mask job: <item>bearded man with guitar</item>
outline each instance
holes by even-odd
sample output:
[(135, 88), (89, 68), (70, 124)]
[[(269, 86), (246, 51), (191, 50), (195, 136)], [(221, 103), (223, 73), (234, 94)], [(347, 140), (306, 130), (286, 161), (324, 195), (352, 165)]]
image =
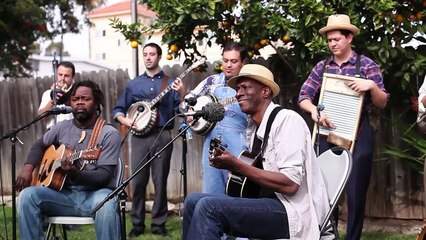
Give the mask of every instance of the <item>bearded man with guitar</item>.
[[(76, 83), (70, 95), (70, 104), (74, 119), (62, 121), (53, 126), (32, 146), (26, 162), (17, 178), (17, 190), (23, 190), (19, 193), (18, 204), (18, 216), (20, 232), (22, 239), (44, 239), (42, 216), (68, 215), (73, 216), (90, 216), (91, 210), (107, 196), (115, 187), (117, 181), (115, 171), (119, 162), (121, 137), (119, 132), (100, 117), (101, 108), (104, 104), (104, 96), (99, 87), (94, 81), (87, 80)], [(112, 199), (100, 208), (93, 217), (95, 218), (95, 227), (97, 239), (120, 239), (120, 225), (116, 199)], [(36, 186), (29, 187), (32, 181)]]
[(322, 223), (329, 208), (325, 187), (311, 142), (311, 134), (303, 118), (292, 110), (283, 109), (271, 100), (279, 94), (280, 88), (274, 81), (273, 73), (263, 66), (255, 64), (248, 64), (243, 66), (238, 76), (231, 78), (227, 84), (235, 89), (237, 93), (236, 97), (243, 112), (250, 115), (252, 120), (247, 130), (250, 149), (257, 156), (259, 164), (252, 165), (240, 160), (224, 148), (213, 146), (213, 155), (209, 158), (211, 166), (244, 176), (261, 187), (256, 198), (243, 198), (217, 194), (193, 193), (185, 199), (183, 226), (183, 239), (220, 239), (224, 234), (243, 237), (265, 239), (320, 239), (319, 225)]
[[(185, 93), (185, 88), (180, 78), (175, 80), (168, 77), (162, 70), (159, 65), (162, 54), (162, 50), (159, 45), (152, 43), (148, 43), (143, 48), (143, 58), (146, 70), (143, 74), (128, 82), (124, 92), (120, 97), (116, 106), (113, 110), (113, 118), (122, 124), (132, 129), (134, 134), (131, 139), (131, 164), (132, 172), (136, 171), (171, 140), (171, 131), (174, 127), (174, 122), (170, 121), (179, 110), (179, 105)], [(167, 182), (170, 166), (170, 162), (173, 149), (173, 145), (170, 145), (155, 159), (137, 174), (132, 180), (132, 203), (131, 218), (133, 227), (129, 234), (129, 237), (135, 237), (143, 234), (145, 230), (145, 201), (146, 189), (151, 172), (154, 186), (154, 203), (151, 216), (152, 220), (151, 226), (151, 230), (153, 234), (164, 236), (168, 235), (165, 226), (168, 212), (167, 205)], [(140, 122), (139, 119), (144, 119), (146, 115), (150, 115), (150, 121)], [(131, 109), (135, 108), (136, 105), (137, 114), (129, 114)], [(150, 130), (146, 131), (143, 125), (148, 122)], [(168, 89), (172, 90), (167, 92)]]

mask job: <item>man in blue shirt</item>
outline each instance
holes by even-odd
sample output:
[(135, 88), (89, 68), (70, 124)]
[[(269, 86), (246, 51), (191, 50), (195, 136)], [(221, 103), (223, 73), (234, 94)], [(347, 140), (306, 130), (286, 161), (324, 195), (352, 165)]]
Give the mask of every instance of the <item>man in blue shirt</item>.
[[(131, 140), (131, 165), (133, 173), (143, 165), (156, 153), (166, 145), (171, 139), (171, 134), (170, 130), (174, 128), (174, 121), (168, 122), (178, 111), (181, 100), (185, 93), (185, 89), (180, 79), (174, 81), (164, 74), (159, 65), (162, 54), (160, 46), (154, 43), (148, 43), (143, 48), (143, 58), (146, 70), (143, 74), (128, 82), (124, 92), (120, 97), (116, 106), (113, 110), (113, 118), (127, 127), (134, 129), (143, 129), (145, 124), (152, 126), (149, 132), (139, 135), (134, 134)], [(152, 210), (152, 219), (151, 230), (153, 234), (168, 236), (165, 226), (168, 211), (167, 206), (167, 178), (169, 173), (171, 157), (174, 145), (170, 145), (156, 158), (135, 176), (132, 180), (132, 203), (131, 218), (133, 227), (128, 237), (135, 237), (144, 233), (145, 229), (145, 201), (146, 189), (151, 171), (155, 191), (154, 198), (154, 204)], [(126, 117), (126, 113), (132, 104), (141, 101), (149, 101), (155, 98), (169, 85), (172, 85), (172, 90), (162, 97), (160, 101), (152, 108), (148, 109), (146, 105), (139, 110), (141, 112), (133, 116)], [(141, 114), (141, 119), (146, 118), (144, 115), (156, 115), (155, 120), (149, 119), (147, 122), (143, 121), (134, 121)], [(163, 126), (165, 130), (160, 132)]]

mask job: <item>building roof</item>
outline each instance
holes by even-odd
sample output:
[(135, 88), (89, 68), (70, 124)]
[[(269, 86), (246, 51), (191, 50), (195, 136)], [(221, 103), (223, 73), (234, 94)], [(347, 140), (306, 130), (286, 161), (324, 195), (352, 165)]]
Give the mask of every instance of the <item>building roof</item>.
[[(87, 16), (88, 18), (103, 17), (112, 15), (123, 14), (131, 14), (131, 2), (129, 1), (124, 1), (126, 2), (122, 2), (108, 6), (102, 8), (98, 8), (88, 13)], [(137, 7), (137, 14), (148, 18), (153, 18), (157, 16), (157, 14), (144, 5), (138, 4)]]

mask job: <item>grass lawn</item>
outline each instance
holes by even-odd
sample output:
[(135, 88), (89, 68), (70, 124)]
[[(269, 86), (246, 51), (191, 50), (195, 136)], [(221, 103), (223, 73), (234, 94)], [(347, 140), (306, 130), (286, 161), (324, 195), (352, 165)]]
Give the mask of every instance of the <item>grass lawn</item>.
[[(146, 222), (146, 234), (140, 236), (136, 238), (127, 238), (129, 239), (154, 240), (167, 239), (180, 240), (181, 232), (181, 223), (177, 215), (172, 215), (167, 222), (166, 227), (171, 237), (167, 238), (161, 237), (151, 234), (150, 225), (150, 219), (147, 215)], [(362, 236), (361, 240), (413, 240), (417, 237), (414, 235), (408, 235), (385, 232), (365, 232)], [(12, 239), (12, 207), (5, 207), (0, 210), (0, 213), (2, 217), (2, 220), (0, 224), (0, 239)], [(95, 233), (93, 225), (82, 225), (78, 230), (68, 231), (67, 234), (69, 240), (79, 240), (96, 239)], [(129, 233), (131, 229), (131, 225), (130, 218), (129, 214), (126, 214), (126, 232)], [(19, 227), (17, 225), (17, 239), (20, 239), (19, 231)], [(343, 240), (344, 236), (344, 232), (340, 232), (340, 236)]]

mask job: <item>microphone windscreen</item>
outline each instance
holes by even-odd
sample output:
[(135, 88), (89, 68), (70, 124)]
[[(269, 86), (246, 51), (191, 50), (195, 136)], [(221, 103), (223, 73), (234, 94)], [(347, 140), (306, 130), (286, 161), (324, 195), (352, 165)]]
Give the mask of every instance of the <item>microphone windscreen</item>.
[(212, 102), (207, 104), (206, 103), (205, 110), (207, 113), (205, 117), (205, 120), (212, 122), (216, 122), (220, 121), (224, 118), (224, 114), (225, 110), (222, 104)]

